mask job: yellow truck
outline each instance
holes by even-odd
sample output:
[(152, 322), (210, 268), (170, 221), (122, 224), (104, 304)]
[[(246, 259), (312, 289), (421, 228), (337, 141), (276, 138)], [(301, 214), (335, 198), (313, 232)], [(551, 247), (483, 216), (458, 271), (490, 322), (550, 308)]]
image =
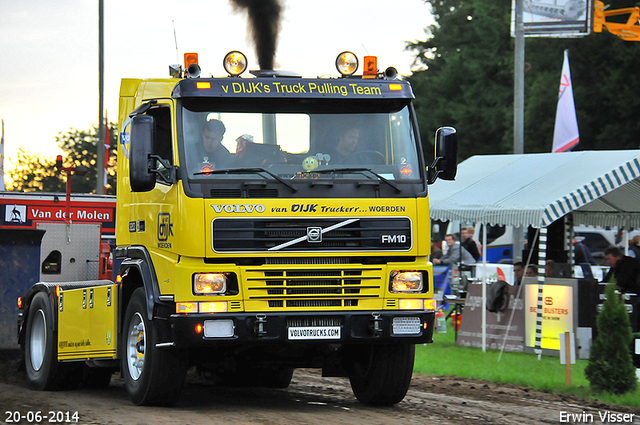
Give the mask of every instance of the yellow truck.
[(341, 77), (304, 78), (287, 71), (257, 70), (244, 77), (247, 60), (241, 52), (232, 52), (223, 59), (227, 76), (203, 78), (196, 62), (172, 68), (172, 79), (122, 79), (120, 96), (115, 266), (119, 273), (115, 281), (36, 283), (20, 300), (18, 326), (29, 385), (38, 391), (77, 385), (104, 386), (119, 369), (133, 404), (172, 404), (178, 399), (188, 368), (195, 367), (218, 384), (288, 387), (294, 368), (321, 368), (323, 375), (348, 377), (357, 400), (367, 404), (390, 405), (403, 400), (411, 379), (416, 344), (432, 342), (435, 308), (430, 250), (430, 225), (427, 186), (438, 178), (454, 179), (457, 166), (456, 130), (446, 126), (436, 131), (436, 160), (428, 168), (423, 157), (409, 83), (397, 78), (393, 67), (379, 73), (373, 57), (366, 57), (363, 75), (355, 75), (359, 60), (350, 52), (342, 52), (335, 61)]

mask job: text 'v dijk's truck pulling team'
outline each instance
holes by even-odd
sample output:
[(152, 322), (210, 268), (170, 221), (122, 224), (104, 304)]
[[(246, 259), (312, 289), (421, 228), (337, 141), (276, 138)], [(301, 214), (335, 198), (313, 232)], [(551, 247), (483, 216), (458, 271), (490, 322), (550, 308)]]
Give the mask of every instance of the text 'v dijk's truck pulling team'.
[(342, 77), (306, 79), (287, 71), (259, 70), (244, 78), (246, 57), (238, 51), (225, 56), (226, 77), (202, 78), (195, 54), (187, 54), (186, 71), (174, 66), (172, 79), (122, 79), (120, 95), (115, 265), (116, 281), (36, 283), (20, 300), (19, 341), (24, 350), (27, 375), (31, 387), (38, 390), (61, 388), (84, 380), (85, 385), (107, 385), (112, 373), (120, 369), (133, 404), (173, 404), (178, 398), (188, 367), (210, 372), (211, 379), (221, 383), (288, 387), (294, 368), (321, 368), (324, 376), (347, 376), (358, 400), (370, 404), (396, 404), (404, 398), (411, 380), (415, 344), (432, 342), (435, 307), (430, 249), (430, 228), (427, 186), (438, 178), (453, 179), (457, 168), (456, 130), (445, 126), (435, 136), (436, 161), (428, 168), (422, 155), (410, 84), (397, 78), (393, 67), (379, 73), (375, 57), (365, 57), (363, 75), (355, 75), (359, 60), (350, 52), (341, 53), (335, 63)]

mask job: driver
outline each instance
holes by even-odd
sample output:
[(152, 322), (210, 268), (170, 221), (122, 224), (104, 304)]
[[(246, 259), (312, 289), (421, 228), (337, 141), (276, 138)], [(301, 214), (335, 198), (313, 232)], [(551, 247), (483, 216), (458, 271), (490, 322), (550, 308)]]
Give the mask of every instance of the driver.
[(337, 142), (333, 148), (329, 153), (331, 159), (330, 161), (334, 163), (340, 163), (349, 156), (354, 153), (358, 144), (360, 136), (360, 130), (354, 127), (343, 130), (338, 133)]

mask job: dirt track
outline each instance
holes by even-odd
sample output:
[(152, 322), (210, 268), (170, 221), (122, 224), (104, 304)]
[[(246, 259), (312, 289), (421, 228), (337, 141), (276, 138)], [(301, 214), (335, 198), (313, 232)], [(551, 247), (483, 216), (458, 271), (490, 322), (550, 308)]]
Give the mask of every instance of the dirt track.
[[(563, 414), (594, 415), (591, 423), (602, 424), (598, 413), (614, 412), (633, 416), (633, 423), (640, 424), (640, 410), (583, 401), (573, 397), (548, 394), (520, 387), (449, 377), (434, 377), (414, 375), (411, 388), (404, 401), (391, 408), (370, 407), (359, 404), (351, 392), (348, 380), (337, 378), (322, 378), (316, 370), (296, 370), (291, 386), (285, 390), (257, 388), (225, 388), (215, 387), (193, 372), (189, 374), (181, 398), (175, 407), (134, 407), (129, 401), (119, 374), (114, 375), (108, 388), (103, 390), (78, 390), (59, 392), (35, 392), (28, 389), (23, 372), (16, 372), (18, 361), (4, 357), (0, 364), (0, 404), (3, 423), (7, 423), (10, 415), (4, 412), (17, 411), (24, 415), (39, 410), (47, 420), (49, 412), (78, 412), (80, 424), (201, 424), (205, 423), (236, 424), (306, 424), (329, 423), (374, 424), (470, 424), (545, 424), (574, 423), (561, 420)], [(30, 423), (26, 419), (17, 423)]]

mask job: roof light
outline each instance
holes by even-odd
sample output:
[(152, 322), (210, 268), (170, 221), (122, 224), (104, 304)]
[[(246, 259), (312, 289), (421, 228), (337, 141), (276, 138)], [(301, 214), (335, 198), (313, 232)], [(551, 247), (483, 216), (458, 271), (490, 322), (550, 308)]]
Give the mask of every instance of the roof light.
[(185, 76), (189, 78), (195, 78), (200, 77), (201, 69), (198, 63), (198, 53), (184, 53)]
[(345, 52), (340, 53), (336, 59), (336, 67), (342, 76), (349, 76), (353, 75), (356, 71), (358, 67), (358, 60), (355, 54), (346, 50)]
[(241, 74), (246, 70), (247, 66), (247, 60), (246, 56), (242, 53), (238, 51), (230, 51), (225, 57), (223, 61), (223, 65), (226, 71), (232, 76), (237, 76)]
[(378, 73), (377, 62), (377, 56), (365, 56), (364, 59), (363, 78), (376, 78)]

